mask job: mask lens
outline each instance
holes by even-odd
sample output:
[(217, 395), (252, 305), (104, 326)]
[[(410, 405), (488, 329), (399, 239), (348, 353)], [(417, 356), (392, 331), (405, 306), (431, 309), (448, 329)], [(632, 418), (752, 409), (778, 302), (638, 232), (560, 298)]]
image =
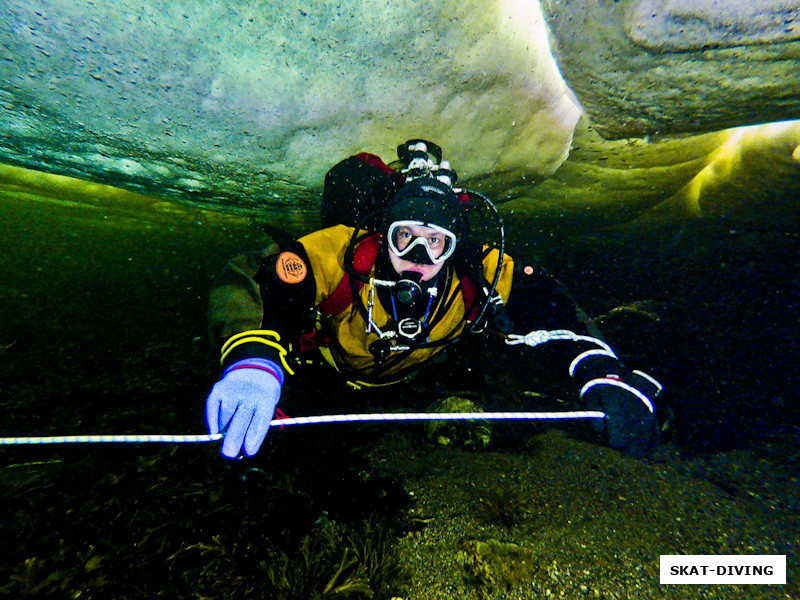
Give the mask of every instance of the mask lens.
[[(418, 221), (396, 221), (390, 226), (388, 234), (390, 249), (399, 257), (421, 264), (438, 264), (448, 259), (455, 251), (456, 239), (454, 234), (443, 228)], [(415, 235), (419, 232), (418, 227), (424, 227), (434, 230), (423, 235)]]

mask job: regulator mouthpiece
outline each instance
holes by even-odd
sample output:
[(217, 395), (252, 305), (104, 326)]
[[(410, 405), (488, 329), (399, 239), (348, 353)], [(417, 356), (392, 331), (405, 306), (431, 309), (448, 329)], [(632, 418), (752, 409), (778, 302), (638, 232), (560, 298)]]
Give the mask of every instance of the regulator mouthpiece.
[(419, 284), (421, 280), (422, 274), (417, 272), (405, 271), (401, 275), (401, 279), (396, 283), (393, 290), (396, 301), (406, 307), (411, 307), (419, 304), (422, 298), (422, 290)]

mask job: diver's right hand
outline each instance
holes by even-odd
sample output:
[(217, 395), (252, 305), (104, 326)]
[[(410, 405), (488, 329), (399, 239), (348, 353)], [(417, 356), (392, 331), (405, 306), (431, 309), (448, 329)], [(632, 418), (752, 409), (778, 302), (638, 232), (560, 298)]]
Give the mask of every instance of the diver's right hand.
[(271, 361), (264, 359), (246, 359), (231, 365), (212, 389), (206, 401), (206, 415), (209, 433), (216, 434), (225, 431), (221, 452), (227, 458), (237, 458), (242, 450), (246, 456), (252, 456), (258, 451), (266, 436), (277, 404), (280, 397), (283, 374), (282, 369)]

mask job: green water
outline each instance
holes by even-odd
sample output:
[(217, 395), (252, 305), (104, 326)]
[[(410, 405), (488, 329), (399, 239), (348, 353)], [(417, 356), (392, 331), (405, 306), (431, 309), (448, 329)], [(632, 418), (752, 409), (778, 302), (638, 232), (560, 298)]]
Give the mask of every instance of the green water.
[[(526, 260), (538, 256), (567, 283), (591, 315), (599, 316), (618, 350), (661, 378), (669, 389), (660, 408), (671, 413), (665, 452), (655, 463), (633, 462), (593, 443), (583, 429), (514, 426), (496, 429), (493, 449), (480, 454), (431, 446), (420, 428), (371, 426), (272, 432), (271, 441), (253, 461), (225, 461), (214, 446), (94, 446), (0, 449), (1, 531), (0, 597), (173, 598), (311, 597), (329, 587), (353, 598), (538, 597), (551, 588), (569, 595), (586, 591), (635, 597), (703, 597), (659, 589), (654, 573), (659, 550), (692, 553), (788, 552), (798, 541), (796, 479), (800, 465), (793, 442), (798, 416), (793, 394), (796, 384), (798, 283), (794, 265), (799, 239), (790, 232), (737, 230), (717, 221), (618, 234), (565, 227), (534, 238), (535, 226), (510, 223), (511, 253)], [(203, 400), (217, 373), (205, 331), (205, 309), (212, 278), (232, 255), (261, 246), (266, 240), (248, 220), (141, 198), (115, 204), (7, 187), (0, 197), (0, 296), (2, 367), (0, 435), (143, 433), (204, 433)], [(354, 400), (339, 388), (310, 379), (286, 410), (332, 412), (411, 406), (424, 409), (429, 391), (437, 387), (471, 393), (493, 409), (521, 409), (535, 369), (478, 345), (419, 379), (419, 384)], [(502, 557), (532, 555), (541, 562), (517, 575)], [(516, 548), (499, 557), (477, 555), (475, 548)], [(752, 598), (779, 598), (781, 593), (762, 587)], [(732, 587), (718, 598), (739, 598), (742, 590)], [(484, 538), (513, 546), (477, 545)]]

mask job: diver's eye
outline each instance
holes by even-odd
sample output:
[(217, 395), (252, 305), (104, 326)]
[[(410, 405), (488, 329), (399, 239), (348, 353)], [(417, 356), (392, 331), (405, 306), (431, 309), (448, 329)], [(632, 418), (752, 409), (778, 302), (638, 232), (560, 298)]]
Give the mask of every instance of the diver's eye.
[(401, 228), (396, 232), (396, 243), (399, 250), (405, 249), (408, 245), (413, 236), (409, 230)]

